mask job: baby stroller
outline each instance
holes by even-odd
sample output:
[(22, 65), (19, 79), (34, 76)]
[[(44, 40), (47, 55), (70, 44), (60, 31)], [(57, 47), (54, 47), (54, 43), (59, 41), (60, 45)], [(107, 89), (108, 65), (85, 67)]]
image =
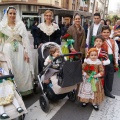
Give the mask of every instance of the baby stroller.
[[(41, 95), (39, 100), (40, 104), (41, 107), (44, 112), (48, 112), (50, 107), (49, 102), (49, 100), (55, 101), (61, 99), (62, 99), (67, 96), (68, 96), (69, 100), (74, 102), (76, 99), (76, 94), (77, 84), (79, 84), (82, 80), (82, 64), (81, 59), (79, 59), (74, 61), (66, 60), (65, 57), (74, 56), (78, 56), (79, 54), (80, 58), (82, 54), (81, 53), (78, 53), (74, 54), (68, 54), (62, 55), (62, 54), (58, 57), (56, 58), (42, 70), (38, 76), (38, 78), (42, 92), (42, 95)], [(47, 89), (45, 90), (43, 82), (44, 80), (44, 76), (47, 70), (52, 67), (52, 66), (57, 63), (60, 66), (56, 69), (59, 71), (50, 78), (52, 85), (51, 87), (48, 83)], [(42, 58), (43, 58), (42, 61), (46, 60), (45, 59), (48, 55), (48, 50), (49, 50), (51, 46), (58, 46), (61, 52), (61, 49), (59, 45), (55, 43), (51, 42), (47, 43), (45, 43), (41, 48), (41, 52), (37, 54), (41, 54)], [(57, 62), (58, 61), (60, 62)]]
[(4, 70), (8, 73), (10, 74), (8, 75), (6, 75), (0, 76), (0, 80), (6, 79), (5, 80), (5, 82), (8, 78), (9, 79), (14, 83), (15, 92), (14, 90), (14, 95), (17, 100), (19, 104), (22, 108), (24, 111), (22, 113), (18, 113), (15, 107), (12, 103), (9, 104), (4, 106), (5, 112), (8, 116), (9, 115), (10, 118), (8, 118), (9, 120), (17, 118), (17, 119), (22, 120), (24, 119), (25, 115), (27, 112), (26, 108), (25, 107), (24, 103), (18, 91), (17, 92), (17, 87), (14, 81), (14, 75), (12, 73), (12, 68), (11, 70), (12, 66), (11, 63), (9, 59), (6, 55), (1, 52), (0, 53), (0, 62), (3, 69), (4, 67)]

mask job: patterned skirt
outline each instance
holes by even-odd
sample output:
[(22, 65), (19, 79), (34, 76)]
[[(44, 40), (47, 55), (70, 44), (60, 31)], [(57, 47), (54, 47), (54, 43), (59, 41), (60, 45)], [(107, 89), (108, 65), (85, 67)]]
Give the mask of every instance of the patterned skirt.
[[(85, 87), (80, 85), (78, 93), (78, 98), (80, 101), (81, 102), (89, 103), (100, 104), (104, 99), (104, 95), (105, 97), (104, 93), (104, 89), (100, 78), (96, 83), (96, 91), (95, 92), (91, 91), (90, 90), (89, 94), (90, 92), (89, 97), (87, 93), (87, 97), (82, 91), (82, 94), (80, 94), (82, 89), (85, 89), (80, 87)], [(80, 83), (83, 84), (83, 83), (84, 82)]]

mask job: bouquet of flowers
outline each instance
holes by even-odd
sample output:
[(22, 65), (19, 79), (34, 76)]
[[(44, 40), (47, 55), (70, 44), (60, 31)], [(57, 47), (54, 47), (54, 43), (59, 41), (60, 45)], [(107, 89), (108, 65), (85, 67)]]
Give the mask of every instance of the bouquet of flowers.
[(71, 35), (67, 33), (63, 36), (62, 35), (62, 39), (66, 40), (65, 41), (65, 43), (62, 47), (62, 53), (64, 54), (68, 54), (69, 53), (71, 48), (73, 48), (74, 40), (73, 40)]
[(88, 66), (87, 65), (84, 69), (85, 72), (88, 73), (89, 77), (90, 76), (88, 80), (87, 80), (90, 84), (91, 82), (92, 89), (95, 93), (96, 89), (97, 91), (96, 86), (96, 80), (98, 80), (98, 78), (94, 78), (94, 75), (96, 75), (95, 67), (92, 65)]

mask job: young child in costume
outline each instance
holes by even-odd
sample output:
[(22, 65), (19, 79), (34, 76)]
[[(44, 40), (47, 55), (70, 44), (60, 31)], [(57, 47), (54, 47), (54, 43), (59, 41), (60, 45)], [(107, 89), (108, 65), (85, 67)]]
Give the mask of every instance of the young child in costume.
[(110, 61), (108, 57), (107, 51), (105, 51), (102, 47), (104, 40), (104, 38), (100, 35), (99, 35), (95, 37), (94, 44), (95, 47), (98, 51), (98, 58), (101, 62), (102, 60), (102, 62), (104, 66), (110, 64)]
[[(0, 118), (2, 119), (6, 119), (11, 118), (5, 113), (4, 106), (12, 103), (13, 103), (19, 113), (23, 112), (24, 111), (20, 106), (17, 100), (14, 95), (14, 86), (12, 82), (10, 80), (0, 79), (0, 116), (1, 114)], [(0, 76), (7, 75), (9, 74), (1, 67), (1, 63), (0, 66)]]
[[(97, 37), (96, 35), (94, 42), (94, 46), (98, 51), (98, 58), (101, 62), (102, 61), (103, 66), (105, 67), (106, 65), (110, 64), (110, 60), (109, 60), (107, 52), (102, 48), (103, 42), (104, 42), (104, 38), (100, 35), (98, 35)], [(102, 79), (102, 83), (104, 87), (104, 79)]]
[(97, 111), (98, 110), (99, 110), (98, 104), (99, 105), (104, 99), (104, 91), (103, 86), (101, 80), (101, 78), (104, 74), (104, 69), (102, 65), (102, 63), (98, 58), (98, 50), (96, 48), (92, 48), (88, 51), (87, 55), (87, 59), (84, 62), (82, 66), (83, 77), (83, 81), (80, 85), (78, 93), (78, 99), (79, 99), (81, 103), (82, 101), (82, 106), (85, 107), (88, 103), (92, 103), (93, 108)]
[(110, 27), (106, 25), (107, 26), (104, 26), (103, 25), (101, 34), (102, 36), (105, 40), (102, 46), (102, 48), (106, 50), (107, 51), (110, 62), (110, 64), (108, 65), (106, 65), (105, 70), (105, 77), (104, 79), (105, 83), (105, 87), (104, 85), (105, 89), (105, 93), (107, 91), (109, 91), (107, 92), (111, 94), (104, 93), (106, 94), (106, 96), (113, 98), (115, 98), (115, 96), (113, 96), (110, 92), (112, 91), (112, 88), (114, 76), (114, 68), (118, 66), (118, 46), (116, 42), (115, 41), (115, 40), (109, 38), (111, 31)]
[[(54, 59), (59, 56), (60, 56), (60, 52), (58, 47), (51, 47), (49, 51), (49, 55), (50, 54), (45, 60), (44, 65), (46, 66), (54, 60), (52, 59)], [(49, 84), (50, 82), (49, 78), (55, 73), (59, 70), (53, 69), (59, 67), (59, 64), (55, 63), (57, 64), (54, 64), (52, 67), (54, 68), (49, 68), (45, 74), (44, 83)]]

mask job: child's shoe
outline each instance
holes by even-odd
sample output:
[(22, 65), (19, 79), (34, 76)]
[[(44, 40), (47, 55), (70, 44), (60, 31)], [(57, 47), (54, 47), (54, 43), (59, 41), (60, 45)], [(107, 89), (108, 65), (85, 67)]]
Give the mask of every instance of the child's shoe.
[(2, 119), (6, 119), (11, 118), (5, 113), (3, 113), (0, 117)]
[(19, 113), (23, 112), (24, 110), (20, 107), (18, 107), (17, 110)]
[(94, 110), (98, 111), (99, 109), (98, 105), (92, 105), (94, 109)]
[(82, 105), (82, 107), (85, 107), (89, 104), (84, 102), (83, 102)]

